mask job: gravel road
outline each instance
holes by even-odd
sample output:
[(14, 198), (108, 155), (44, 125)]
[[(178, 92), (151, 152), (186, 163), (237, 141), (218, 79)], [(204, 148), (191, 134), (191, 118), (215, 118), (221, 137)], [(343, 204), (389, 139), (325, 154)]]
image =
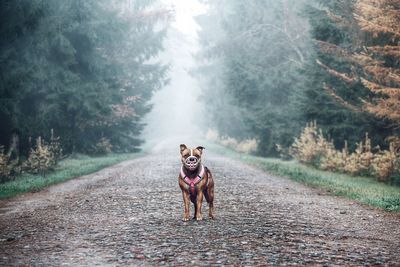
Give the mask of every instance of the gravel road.
[(252, 166), (206, 151), (206, 164), (214, 174), (216, 198), (216, 220), (206, 219), (208, 210), (204, 202), (203, 211), (205, 220), (182, 222), (183, 203), (177, 179), (180, 166), (177, 145), (175, 150), (158, 150), (147, 155), (59, 185), (53, 186), (41, 192), (28, 194), (6, 201), (0, 201), (0, 266), (175, 266), (194, 265), (198, 266), (317, 265), (322, 266), (351, 265), (374, 266), (379, 265), (400, 266), (400, 215), (373, 209), (339, 197), (331, 196), (319, 190), (312, 189), (287, 179), (270, 175)]

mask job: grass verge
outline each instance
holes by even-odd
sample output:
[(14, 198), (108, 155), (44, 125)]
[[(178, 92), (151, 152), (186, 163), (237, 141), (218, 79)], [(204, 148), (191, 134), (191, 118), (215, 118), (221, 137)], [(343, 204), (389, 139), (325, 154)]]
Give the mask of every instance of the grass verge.
[(257, 166), (269, 173), (280, 176), (283, 176), (310, 186), (323, 189), (337, 196), (343, 196), (361, 203), (380, 208), (389, 211), (393, 211), (400, 212), (400, 187), (385, 184), (377, 181), (373, 178), (369, 177), (355, 177), (344, 174), (322, 171), (299, 163), (295, 161), (285, 161), (274, 158), (265, 158), (241, 154), (216, 144), (207, 143), (207, 147), (211, 150), (223, 155)]
[(48, 173), (44, 176), (31, 174), (25, 174), (18, 176), (15, 180), (0, 184), (0, 199), (8, 198), (16, 196), (16, 195), (28, 192), (36, 192), (48, 186), (66, 181), (77, 177), (95, 172), (104, 168), (110, 166), (128, 159), (131, 159), (141, 154), (139, 153), (124, 153), (122, 154), (111, 154), (99, 157), (94, 157), (78, 154), (67, 158), (59, 162), (54, 171)]

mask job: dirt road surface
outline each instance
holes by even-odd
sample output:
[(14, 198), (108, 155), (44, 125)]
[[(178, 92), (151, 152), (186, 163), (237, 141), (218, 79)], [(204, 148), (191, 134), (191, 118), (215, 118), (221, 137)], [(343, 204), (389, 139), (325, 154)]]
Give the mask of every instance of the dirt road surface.
[(216, 185), (216, 220), (208, 220), (205, 204), (203, 209), (204, 221), (182, 222), (183, 204), (177, 178), (180, 166), (177, 145), (175, 149), (158, 149), (145, 156), (110, 167), (99, 172), (52, 187), (38, 193), (28, 194), (9, 200), (0, 202), (0, 266), (198, 266), (316, 265), (323, 266), (350, 265), (374, 266), (379, 265), (400, 266), (400, 215), (378, 210), (307, 187), (287, 179), (270, 175), (252, 166), (206, 151), (206, 164), (214, 173)]

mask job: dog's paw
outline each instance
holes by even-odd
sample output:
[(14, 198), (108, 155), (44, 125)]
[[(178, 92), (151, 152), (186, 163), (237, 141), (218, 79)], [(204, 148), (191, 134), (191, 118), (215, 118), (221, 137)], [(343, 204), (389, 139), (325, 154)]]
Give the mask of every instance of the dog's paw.
[(200, 216), (196, 216), (196, 220), (199, 221), (203, 220), (202, 215), (198, 215)]
[(190, 220), (190, 218), (188, 217), (183, 217), (182, 220), (183, 221), (185, 222)]
[(209, 219), (213, 220), (217, 219), (215, 217), (215, 215), (209, 215)]

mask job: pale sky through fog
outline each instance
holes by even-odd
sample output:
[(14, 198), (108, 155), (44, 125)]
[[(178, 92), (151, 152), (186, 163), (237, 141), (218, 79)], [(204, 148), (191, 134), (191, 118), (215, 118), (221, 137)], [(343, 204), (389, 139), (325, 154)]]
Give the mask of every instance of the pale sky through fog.
[(147, 126), (143, 134), (148, 140), (155, 139), (160, 139), (177, 137), (183, 142), (190, 142), (190, 140), (206, 131), (201, 125), (204, 117), (203, 103), (199, 101), (200, 95), (200, 90), (197, 80), (188, 73), (197, 65), (193, 55), (198, 51), (197, 32), (199, 28), (193, 17), (204, 13), (207, 8), (196, 0), (162, 0), (162, 4), (168, 8), (174, 10), (175, 18), (168, 32), (164, 45), (165, 51), (160, 55), (159, 59), (163, 62), (168, 63), (170, 67), (168, 75), (170, 79), (170, 83), (155, 94), (152, 99), (153, 109), (146, 117), (145, 121)]
[(163, 3), (169, 7), (172, 7), (175, 11), (175, 20), (172, 24), (172, 27), (174, 27), (184, 34), (192, 37), (196, 37), (196, 32), (199, 26), (195, 22), (193, 18), (194, 17), (205, 12), (206, 8), (203, 4), (200, 3), (196, 0), (163, 0)]

